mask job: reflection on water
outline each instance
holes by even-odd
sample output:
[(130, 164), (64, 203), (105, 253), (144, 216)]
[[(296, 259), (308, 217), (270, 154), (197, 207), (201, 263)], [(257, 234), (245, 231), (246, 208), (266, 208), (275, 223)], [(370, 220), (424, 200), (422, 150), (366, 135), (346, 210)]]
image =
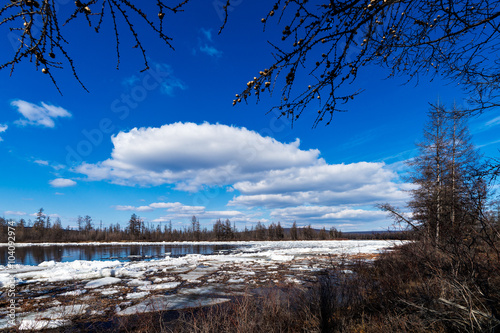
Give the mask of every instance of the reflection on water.
[[(15, 252), (16, 264), (33, 265), (37, 265), (45, 261), (53, 260), (57, 262), (65, 262), (77, 260), (113, 260), (126, 261), (147, 260), (165, 257), (168, 253), (171, 257), (177, 257), (189, 254), (199, 254), (208, 255), (235, 248), (234, 246), (226, 245), (135, 245), (126, 244), (122, 245), (101, 245), (95, 246), (91, 245), (73, 246), (39, 246), (17, 247)], [(6, 265), (8, 261), (8, 247), (0, 247), (0, 265)]]

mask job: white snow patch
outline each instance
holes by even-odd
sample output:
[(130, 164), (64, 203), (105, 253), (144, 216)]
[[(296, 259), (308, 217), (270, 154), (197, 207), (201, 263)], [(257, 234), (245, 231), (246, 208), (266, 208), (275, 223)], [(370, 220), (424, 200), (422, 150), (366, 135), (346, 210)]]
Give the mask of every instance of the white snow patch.
[(115, 284), (121, 282), (121, 279), (112, 277), (105, 277), (103, 278), (91, 281), (86, 284), (85, 288), (91, 289), (98, 288), (103, 286)]
[(87, 291), (86, 289), (80, 289), (82, 290), (67, 291), (69, 292), (62, 293), (57, 296), (79, 296), (84, 294), (88, 292)]
[(127, 294), (126, 298), (129, 299), (137, 299), (142, 298), (150, 294), (149, 292), (145, 291), (143, 292), (139, 292), (131, 293)]
[(44, 320), (30, 319), (22, 319), (19, 324), (18, 330), (28, 330), (33, 331), (31, 330), (53, 329), (66, 326), (71, 325), (71, 320), (63, 319)]
[[(17, 318), (19, 325), (19, 330), (38, 330), (62, 327), (72, 324), (70, 318), (79, 315), (85, 312), (88, 307), (88, 304), (74, 304), (76, 305), (60, 306), (50, 308), (42, 312), (22, 314), (19, 314)], [(0, 329), (12, 327), (11, 325), (0, 324)]]
[(134, 286), (142, 286), (149, 285), (153, 282), (145, 280), (134, 279), (132, 280), (131, 280), (126, 284), (133, 287)]
[(100, 294), (105, 296), (109, 295), (113, 295), (118, 293), (119, 291), (119, 290), (112, 288), (108, 289), (100, 290)]
[(231, 299), (223, 298), (194, 298), (186, 296), (170, 295), (166, 296), (160, 295), (158, 296), (154, 296), (136, 305), (127, 308), (117, 313), (120, 316), (132, 315), (133, 314), (160, 311), (177, 310), (195, 307), (213, 305), (229, 301)]
[(169, 289), (173, 289), (180, 285), (182, 283), (178, 282), (168, 282), (166, 283), (159, 284), (155, 284), (140, 286), (137, 288), (140, 290), (147, 291), (160, 290)]

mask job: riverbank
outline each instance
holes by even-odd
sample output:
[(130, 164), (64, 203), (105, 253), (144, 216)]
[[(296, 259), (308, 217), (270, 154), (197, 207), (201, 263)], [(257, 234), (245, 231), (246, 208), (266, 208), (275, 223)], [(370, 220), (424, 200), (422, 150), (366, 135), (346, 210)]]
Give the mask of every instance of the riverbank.
[[(248, 294), (250, 290), (272, 286), (303, 286), (317, 281), (317, 273), (332, 267), (344, 266), (357, 260), (371, 260), (379, 253), (395, 245), (392, 241), (310, 241), (306, 242), (251, 242), (242, 242), (246, 245), (238, 253), (214, 255), (189, 255), (177, 258), (168, 257), (147, 261), (126, 262), (112, 261), (100, 261), (46, 262), (36, 266), (0, 267), (0, 282), (5, 288), (12, 279), (16, 285), (15, 301), (18, 307), (15, 327), (21, 330), (35, 330), (72, 325), (73, 321), (105, 321), (112, 317), (119, 317), (151, 312), (176, 310), (223, 303)], [(10, 327), (6, 310), (0, 311), (0, 328), (6, 329)], [(0, 296), (0, 305), (7, 305), (9, 301), (5, 291)], [(348, 268), (342, 274), (351, 274)]]

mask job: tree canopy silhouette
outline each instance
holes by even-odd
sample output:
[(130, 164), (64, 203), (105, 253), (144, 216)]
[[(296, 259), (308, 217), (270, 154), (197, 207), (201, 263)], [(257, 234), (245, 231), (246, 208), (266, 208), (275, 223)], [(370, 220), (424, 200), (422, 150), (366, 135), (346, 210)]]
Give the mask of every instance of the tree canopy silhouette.
[[(324, 1), (302, 0), (275, 0), (270, 3), (261, 20), (265, 29), (273, 25), (284, 28), (276, 41), (269, 41), (274, 48), (274, 62), (263, 66), (234, 99), (233, 106), (252, 97), (258, 100), (263, 93), (280, 94), (270, 111), (279, 110), (278, 115), (296, 121), (306, 112), (314, 112), (314, 125), (321, 123), (329, 124), (335, 111), (345, 111), (347, 103), (361, 93), (350, 86), (369, 65), (381, 66), (388, 69), (389, 76), (403, 76), (410, 81), (418, 82), (424, 77), (431, 80), (438, 76), (461, 85), (469, 97), (470, 112), (480, 112), (499, 105), (498, 94), (499, 75), (498, 38), (500, 23), (500, 5), (497, 1), (485, 0), (432, 1), (406, 0), (336, 0)], [(53, 69), (67, 65), (79, 81), (74, 62), (65, 48), (69, 40), (66, 36), (66, 25), (86, 23), (99, 32), (105, 19), (111, 19), (116, 39), (116, 53), (120, 64), (120, 39), (124, 31), (129, 31), (143, 57), (145, 69), (148, 68), (147, 51), (141, 42), (144, 32), (136, 28), (140, 20), (168, 46), (172, 47), (172, 37), (166, 33), (162, 23), (166, 14), (174, 14), (182, 11), (187, 3), (195, 3), (195, 0), (178, 0), (167, 6), (167, 0), (157, 0), (155, 5), (131, 2), (126, 0), (109, 0), (75, 1), (73, 10), (65, 17), (55, 0), (19, 0), (5, 3), (0, 11), (0, 27), (7, 28), (18, 36), (19, 46), (0, 67), (13, 69), (21, 61), (33, 61), (36, 69), (46, 73), (56, 85)], [(223, 10), (225, 14), (221, 29), (229, 28), (231, 4), (240, 0), (226, 0)]]

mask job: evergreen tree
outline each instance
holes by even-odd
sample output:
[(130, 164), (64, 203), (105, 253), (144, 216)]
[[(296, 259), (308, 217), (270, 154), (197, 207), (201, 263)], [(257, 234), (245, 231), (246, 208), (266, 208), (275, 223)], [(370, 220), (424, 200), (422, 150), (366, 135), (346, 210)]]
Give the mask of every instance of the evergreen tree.
[(132, 214), (130, 219), (129, 222), (127, 230), (128, 232), (134, 239), (140, 235), (143, 222), (135, 213), (133, 214)]
[(297, 240), (298, 238), (298, 234), (296, 221), (294, 221), (290, 230), (290, 236), (292, 240)]
[(281, 240), (284, 239), (284, 230), (281, 225), (279, 221), (278, 222), (276, 226), (276, 232), (275, 230), (276, 238), (277, 240)]
[(45, 227), (45, 223), (46, 215), (42, 212), (44, 212), (44, 208), (40, 208), (36, 215), (36, 218), (33, 224), (34, 237), (39, 240), (41, 240), (43, 236), (43, 232)]

